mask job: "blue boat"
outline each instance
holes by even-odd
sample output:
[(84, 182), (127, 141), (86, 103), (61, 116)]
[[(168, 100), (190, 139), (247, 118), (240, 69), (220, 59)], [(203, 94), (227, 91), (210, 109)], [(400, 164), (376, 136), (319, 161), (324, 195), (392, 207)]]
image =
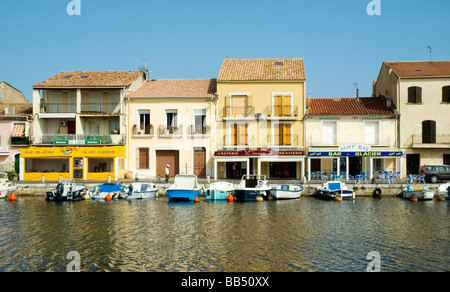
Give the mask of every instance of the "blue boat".
[(89, 192), (90, 198), (90, 199), (95, 200), (105, 200), (106, 196), (109, 194), (111, 197), (111, 199), (117, 199), (121, 198), (128, 193), (128, 188), (120, 184), (116, 184), (108, 183), (106, 184), (102, 184), (97, 186), (93, 191)]
[(241, 182), (235, 189), (235, 197), (237, 201), (256, 201), (266, 199), (270, 193), (271, 187), (268, 186), (268, 182), (265, 176), (259, 175), (243, 175)]
[(355, 194), (353, 189), (347, 186), (343, 183), (339, 181), (331, 181), (323, 184), (318, 190), (321, 198), (327, 200), (334, 200), (338, 198), (338, 197), (342, 199), (347, 200), (355, 199)]
[(168, 188), (167, 191), (169, 201), (194, 201), (196, 197), (200, 197), (202, 191), (202, 187), (198, 183), (197, 176), (193, 175), (176, 175), (174, 185)]
[(209, 188), (207, 188), (205, 194), (207, 199), (210, 200), (227, 200), (230, 194), (234, 197), (234, 190), (235, 188), (233, 184), (229, 182), (225, 182), (221, 181), (223, 182), (216, 182), (211, 184)]

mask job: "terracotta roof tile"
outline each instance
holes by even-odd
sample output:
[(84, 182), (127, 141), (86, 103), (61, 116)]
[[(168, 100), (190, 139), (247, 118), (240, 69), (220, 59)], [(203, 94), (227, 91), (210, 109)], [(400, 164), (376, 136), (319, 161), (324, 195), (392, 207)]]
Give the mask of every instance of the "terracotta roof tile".
[(427, 77), (446, 76), (450, 76), (450, 61), (423, 61), (419, 62), (384, 62), (388, 67), (392, 68), (396, 75), (400, 77)]
[[(26, 102), (28, 103), (0, 103), (0, 116), (9, 117), (28, 116), (32, 116), (33, 106), (33, 105), (34, 104)], [(6, 115), (5, 113), (5, 109), (7, 108), (14, 108), (15, 110), (15, 114), (13, 115)]]
[(308, 114), (313, 115), (392, 115), (393, 111), (387, 107), (384, 101), (379, 97), (366, 97), (362, 98), (312, 98), (308, 99)]
[(143, 71), (64, 71), (52, 77), (33, 86), (33, 88), (53, 88), (68, 87), (79, 88), (102, 87), (121, 87), (128, 86), (143, 75)]
[(142, 86), (132, 93), (130, 97), (213, 97), (216, 92), (217, 92), (216, 79), (174, 79), (170, 80), (153, 80), (145, 82)]
[(282, 58), (280, 59), (225, 59), (223, 63), (218, 77), (218, 81), (295, 81), (301, 81), (305, 80), (304, 60), (301, 58), (289, 58), (291, 59)]

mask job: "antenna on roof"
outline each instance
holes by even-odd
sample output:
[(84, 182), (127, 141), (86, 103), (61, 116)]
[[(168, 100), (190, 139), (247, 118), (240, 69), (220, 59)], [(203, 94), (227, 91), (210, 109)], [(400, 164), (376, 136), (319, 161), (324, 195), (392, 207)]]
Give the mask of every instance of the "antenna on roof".
[(143, 71), (143, 72), (145, 75), (145, 77), (147, 80), (150, 79), (150, 75), (151, 71), (148, 69), (147, 62), (146, 60), (143, 60), (144, 64), (144, 67), (140, 67), (139, 70)]
[(432, 46), (430, 45), (426, 45), (428, 46), (423, 46), (428, 49), (429, 55), (429, 59), (431, 62), (432, 56)]
[(357, 82), (352, 84), (355, 86), (356, 90), (356, 96), (359, 101), (359, 85)]

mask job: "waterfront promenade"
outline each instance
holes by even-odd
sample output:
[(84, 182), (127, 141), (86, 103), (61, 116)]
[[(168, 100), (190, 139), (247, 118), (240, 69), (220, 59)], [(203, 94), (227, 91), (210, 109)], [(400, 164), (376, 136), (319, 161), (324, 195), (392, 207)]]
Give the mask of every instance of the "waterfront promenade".
[[(356, 183), (353, 181), (343, 182), (354, 188), (356, 197), (371, 197), (375, 189), (380, 188), (382, 191), (381, 197), (394, 197), (400, 195), (403, 188), (407, 187), (410, 183), (408, 179), (404, 179), (390, 184), (378, 179), (373, 183)], [(45, 196), (46, 191), (53, 190), (56, 186), (57, 182), (55, 181), (48, 182), (24, 181), (18, 181), (16, 184), (18, 188), (15, 195), (22, 196)], [(281, 184), (291, 184), (293, 183), (302, 184), (305, 188), (302, 195), (306, 197), (314, 195), (319, 187), (326, 181), (324, 180), (319, 181), (315, 180), (306, 182), (289, 180), (290, 181), (278, 180), (269, 180), (269, 185), (274, 187)], [(163, 197), (165, 190), (173, 184), (173, 178), (169, 180), (169, 184), (165, 184), (163, 179), (160, 184), (155, 177), (154, 179), (139, 179), (140, 182), (150, 182), (155, 183), (160, 190), (158, 196)], [(90, 190), (97, 186), (106, 182), (100, 181), (81, 181), (78, 183), (85, 184)], [(206, 188), (215, 180), (199, 179), (199, 184)], [(127, 186), (136, 180), (130, 180), (124, 179), (112, 183), (121, 183)], [(431, 184), (426, 184), (433, 192), (443, 183)], [(225, 179), (235, 185), (239, 184), (240, 180)]]

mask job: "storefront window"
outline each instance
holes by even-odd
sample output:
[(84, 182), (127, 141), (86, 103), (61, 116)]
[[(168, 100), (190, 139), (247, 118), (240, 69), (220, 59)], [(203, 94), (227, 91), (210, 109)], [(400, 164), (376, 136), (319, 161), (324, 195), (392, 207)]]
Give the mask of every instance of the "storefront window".
[(89, 158), (88, 161), (88, 172), (94, 172), (98, 173), (105, 172), (109, 173), (113, 172), (114, 159), (102, 158)]
[(25, 166), (26, 172), (31, 173), (69, 173), (69, 159), (25, 159)]

